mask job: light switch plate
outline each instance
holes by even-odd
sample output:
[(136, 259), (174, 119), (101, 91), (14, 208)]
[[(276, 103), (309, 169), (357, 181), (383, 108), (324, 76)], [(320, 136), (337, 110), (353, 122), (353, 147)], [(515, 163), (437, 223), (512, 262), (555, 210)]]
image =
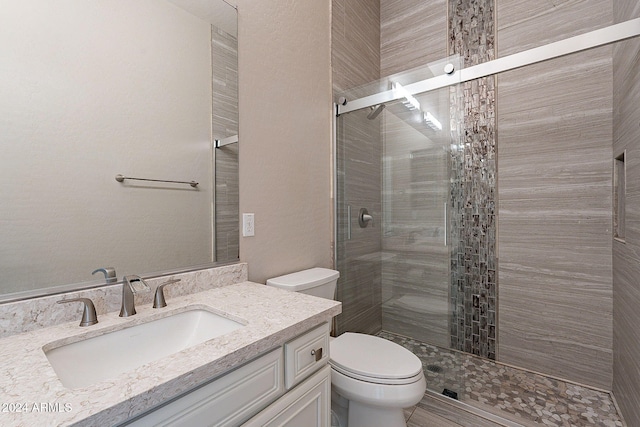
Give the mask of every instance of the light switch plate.
[(254, 236), (255, 232), (254, 213), (243, 213), (243, 237), (247, 237)]

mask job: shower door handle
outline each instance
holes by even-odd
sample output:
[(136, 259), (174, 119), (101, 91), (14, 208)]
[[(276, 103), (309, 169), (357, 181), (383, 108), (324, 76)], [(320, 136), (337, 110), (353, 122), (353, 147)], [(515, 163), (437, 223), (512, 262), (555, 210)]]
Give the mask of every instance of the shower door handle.
[(447, 246), (448, 240), (447, 242), (448, 236), (448, 229), (447, 210), (447, 202), (445, 202), (444, 205), (444, 246)]
[(351, 223), (351, 216), (352, 212), (351, 207), (350, 205), (347, 205), (347, 240), (351, 240), (352, 236)]

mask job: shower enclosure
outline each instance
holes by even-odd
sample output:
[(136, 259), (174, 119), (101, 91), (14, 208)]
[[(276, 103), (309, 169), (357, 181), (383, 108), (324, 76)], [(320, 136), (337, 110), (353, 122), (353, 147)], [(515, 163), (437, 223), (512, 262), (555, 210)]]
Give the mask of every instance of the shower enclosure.
[[(620, 250), (630, 248), (624, 229), (630, 213), (628, 167), (636, 149), (637, 123), (637, 82), (639, 18), (626, 21), (617, 16), (616, 23), (526, 48), (510, 35), (521, 30), (517, 25), (499, 27), (501, 50), (481, 63), (451, 57), (344, 92), (341, 87), (350, 87), (348, 78), (340, 78), (336, 87), (335, 151), (336, 265), (341, 274), (337, 292), (344, 310), (337, 320), (337, 332), (351, 331), (378, 334), (408, 347), (424, 361), (428, 386), (434, 393), (452, 395), (501, 416), (503, 395), (487, 406), (484, 391), (494, 389), (498, 377), (483, 374), (510, 366), (602, 389), (613, 389), (627, 401), (624, 387), (631, 388), (626, 365), (611, 355), (627, 352), (620, 328), (626, 320), (621, 299), (614, 304), (616, 292), (621, 296)], [(371, 69), (358, 63), (352, 67), (343, 66), (333, 75), (354, 75), (354, 81), (367, 81), (358, 72)], [(497, 182), (498, 149), (500, 158), (500, 186)], [(401, 57), (391, 70), (401, 69)], [(453, 25), (453, 36), (462, 27)], [(496, 230), (500, 211), (500, 233)]]
[[(456, 81), (461, 64), (457, 56), (423, 66), (344, 93), (346, 105), (356, 109), (339, 115), (336, 120), (336, 169), (337, 267), (341, 273), (338, 299), (343, 302), (343, 314), (337, 318), (338, 332), (351, 331), (370, 333), (388, 333), (445, 348), (457, 348), (459, 323), (457, 305), (464, 304), (464, 289), (458, 295), (457, 278), (460, 216), (453, 211), (463, 209), (460, 200), (454, 200), (453, 195), (462, 195), (462, 172), (465, 152), (461, 124), (463, 102), (461, 87)], [(436, 77), (448, 78), (448, 86), (415, 95), (410, 94), (412, 84)], [(382, 102), (357, 109), (357, 102), (370, 104), (378, 99)], [(443, 381), (428, 381), (430, 387), (443, 387)], [(475, 303), (470, 289), (466, 305)], [(486, 344), (484, 356), (488, 356), (488, 335), (483, 339)], [(474, 323), (480, 328), (479, 317)], [(430, 368), (439, 371), (435, 364)]]

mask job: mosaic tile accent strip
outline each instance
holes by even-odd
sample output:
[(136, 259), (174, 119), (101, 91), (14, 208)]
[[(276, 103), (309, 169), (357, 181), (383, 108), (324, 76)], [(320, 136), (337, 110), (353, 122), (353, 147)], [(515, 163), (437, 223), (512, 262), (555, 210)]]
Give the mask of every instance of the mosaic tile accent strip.
[[(452, 310), (450, 327), (452, 348), (496, 360), (497, 319), (496, 232), (495, 210), (496, 202), (496, 178), (495, 76), (464, 83), (450, 92), (452, 129), (452, 139), (457, 142), (457, 149), (451, 149), (451, 164), (452, 168), (449, 233), (452, 244), (451, 261), (451, 290), (450, 294)], [(449, 54), (460, 54), (466, 67), (494, 59), (494, 0), (449, 0)]]
[(379, 336), (399, 344), (413, 352), (421, 359), (427, 381), (427, 385), (430, 390), (440, 393), (446, 388), (457, 392), (460, 401), (482, 410), (526, 426), (548, 425), (553, 426), (590, 426), (623, 427), (624, 425), (609, 394), (604, 392), (500, 364), (493, 361), (456, 351), (451, 351), (383, 331)]

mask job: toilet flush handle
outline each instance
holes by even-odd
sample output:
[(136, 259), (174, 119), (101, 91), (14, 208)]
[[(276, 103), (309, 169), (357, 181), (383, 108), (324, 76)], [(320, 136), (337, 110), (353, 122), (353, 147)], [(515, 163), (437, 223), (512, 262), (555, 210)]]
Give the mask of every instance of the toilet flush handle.
[(316, 362), (322, 359), (323, 351), (322, 347), (321, 347), (318, 349), (311, 350), (311, 355), (314, 356), (315, 356), (315, 360)]

